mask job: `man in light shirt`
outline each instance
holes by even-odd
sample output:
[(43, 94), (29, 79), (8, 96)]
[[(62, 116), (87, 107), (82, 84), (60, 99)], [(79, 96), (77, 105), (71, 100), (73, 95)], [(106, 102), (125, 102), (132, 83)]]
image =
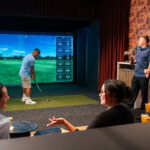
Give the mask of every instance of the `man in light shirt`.
[(34, 80), (35, 82), (35, 75), (34, 68), (35, 58), (40, 54), (40, 50), (38, 49), (34, 49), (34, 51), (26, 56), (25, 57), (23, 60), (23, 61), (19, 74), (21, 78), (22, 82), (23, 92), (22, 102), (25, 102), (27, 104), (36, 104), (36, 102), (31, 100), (30, 96), (31, 90), (31, 86), (30, 75), (33, 81)]

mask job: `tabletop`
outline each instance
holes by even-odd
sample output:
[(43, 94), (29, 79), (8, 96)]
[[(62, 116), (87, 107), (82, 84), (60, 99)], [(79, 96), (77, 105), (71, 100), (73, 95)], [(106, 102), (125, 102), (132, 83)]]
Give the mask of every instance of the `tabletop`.
[(30, 132), (36, 130), (38, 128), (37, 124), (32, 122), (26, 121), (21, 121), (17, 122), (13, 122), (12, 124), (13, 128), (13, 130), (10, 130), (10, 137), (19, 137), (26, 136), (30, 136)]

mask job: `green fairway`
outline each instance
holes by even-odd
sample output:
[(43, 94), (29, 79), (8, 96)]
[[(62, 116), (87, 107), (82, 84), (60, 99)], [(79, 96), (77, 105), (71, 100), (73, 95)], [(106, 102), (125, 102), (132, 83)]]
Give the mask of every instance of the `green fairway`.
[(52, 82), (56, 82), (56, 60), (36, 60), (35, 67), (35, 73), (37, 80), (37, 82), (43, 83)]
[[(19, 75), (19, 71), (22, 63), (22, 60), (20, 59), (12, 59), (10, 60), (0, 60), (0, 68), (1, 72), (0, 73), (0, 82), (2, 82), (4, 84), (21, 84), (21, 80)], [(42, 83), (59, 82), (57, 81), (56, 80), (56, 60), (54, 59), (52, 60), (36, 60), (35, 63), (35, 73), (37, 82)], [(72, 65), (72, 71), (73, 69), (73, 63)], [(72, 77), (72, 79), (71, 82), (73, 79)], [(64, 80), (63, 82), (65, 82)], [(33, 84), (33, 81), (32, 82)]]
[[(45, 97), (41, 97), (33, 98), (32, 100), (36, 101), (38, 103), (34, 105), (27, 105), (22, 102), (21, 103), (21, 99), (13, 99), (9, 100), (7, 104), (7, 108), (3, 111), (9, 111), (24, 110), (35, 109), (46, 108), (55, 107), (72, 106), (79, 105), (94, 104), (98, 104), (98, 102), (92, 99), (82, 95), (69, 95), (65, 96), (59, 96)], [(47, 101), (47, 99), (49, 99), (52, 101)]]
[(18, 84), (22, 83), (20, 81), (19, 73), (19, 70), (21, 66), (22, 60), (0, 60), (0, 71), (1, 69), (0, 76), (0, 82), (2, 82), (4, 84)]

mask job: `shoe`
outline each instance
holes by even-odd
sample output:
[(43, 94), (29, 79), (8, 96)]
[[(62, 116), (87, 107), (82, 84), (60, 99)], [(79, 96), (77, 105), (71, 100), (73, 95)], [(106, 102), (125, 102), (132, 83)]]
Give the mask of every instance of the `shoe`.
[(36, 102), (31, 100), (32, 99), (27, 99), (26, 102), (26, 104), (32, 104), (30, 105), (35, 104), (36, 104)]
[(28, 97), (22, 97), (22, 102), (26, 102), (27, 98)]

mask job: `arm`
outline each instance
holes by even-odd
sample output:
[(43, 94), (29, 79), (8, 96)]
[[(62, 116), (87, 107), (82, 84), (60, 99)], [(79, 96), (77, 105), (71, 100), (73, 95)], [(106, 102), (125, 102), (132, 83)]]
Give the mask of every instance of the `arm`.
[(136, 59), (134, 57), (133, 61), (135, 65), (136, 63)]
[(144, 69), (144, 72), (146, 76), (146, 78), (149, 78), (150, 72), (150, 52), (149, 50), (148, 59), (149, 64), (147, 69)]
[(31, 66), (31, 77), (35, 82), (35, 77), (34, 66)]
[(88, 128), (88, 129), (92, 129), (95, 128), (108, 126), (107, 123), (108, 123), (107, 120), (108, 119), (105, 114), (105, 112), (98, 114), (89, 125)]
[(118, 117), (118, 110), (110, 109), (111, 110), (107, 110), (103, 112), (100, 112), (93, 120), (90, 124), (89, 123), (88, 129), (98, 128), (111, 126), (116, 125), (116, 119), (120, 119)]
[(148, 67), (149, 73), (150, 71), (150, 62)]
[(77, 128), (73, 126), (73, 125), (63, 118), (58, 118), (52, 117), (54, 118), (49, 118), (50, 123), (46, 125), (48, 126), (52, 126), (58, 124), (62, 124), (66, 126), (68, 130), (72, 132), (75, 131), (76, 131)]
[(144, 69), (144, 71), (146, 78), (149, 78), (150, 72), (150, 62), (149, 65), (147, 69)]
[(1, 124), (0, 125), (0, 139), (7, 139), (11, 136), (9, 136), (10, 122), (9, 118), (2, 118), (4, 119), (0, 120)]

